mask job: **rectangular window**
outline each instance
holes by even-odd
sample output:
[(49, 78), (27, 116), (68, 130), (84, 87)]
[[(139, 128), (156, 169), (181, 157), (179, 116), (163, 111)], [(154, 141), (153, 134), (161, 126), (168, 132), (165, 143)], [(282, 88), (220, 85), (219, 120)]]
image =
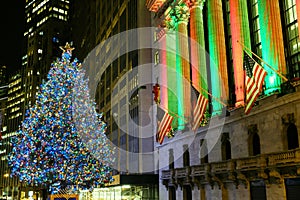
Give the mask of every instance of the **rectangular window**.
[(285, 1), (280, 1), (280, 7), (282, 11), (284, 19), (283, 21), (282, 19), (283, 26), (284, 46), (286, 47), (285, 52), (286, 60), (288, 68), (288, 72), (289, 78), (291, 78), (300, 77), (299, 65), (300, 59), (299, 60), (300, 50), (300, 44), (298, 28), (298, 24), (296, 8), (296, 0), (283, 0)]
[[(261, 45), (260, 28), (259, 19), (258, 8), (258, 4), (257, 0), (251, 0), (250, 3), (249, 10), (251, 18), (249, 19), (250, 27), (250, 31), (252, 36), (252, 40), (251, 40), (254, 53), (255, 53), (260, 57), (262, 57), (262, 49)], [(257, 60), (257, 62), (258, 62), (260, 63), (261, 62)]]
[(258, 180), (256, 181), (251, 181), (250, 184), (250, 190), (251, 200), (264, 200), (268, 199), (266, 197), (266, 188), (265, 184), (263, 180)]

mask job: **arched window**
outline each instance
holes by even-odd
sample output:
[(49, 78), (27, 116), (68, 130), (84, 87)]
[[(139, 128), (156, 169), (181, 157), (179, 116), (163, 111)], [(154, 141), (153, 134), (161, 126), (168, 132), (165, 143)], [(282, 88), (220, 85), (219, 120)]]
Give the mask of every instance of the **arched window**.
[(298, 134), (297, 128), (294, 124), (290, 124), (288, 127), (287, 132), (287, 138), (288, 146), (288, 150), (295, 149), (299, 147)]
[(254, 156), (260, 154), (261, 152), (260, 142), (260, 138), (258, 134), (258, 132), (257, 125), (252, 125), (248, 127), (248, 131), (249, 137), (248, 141), (249, 143), (249, 154), (250, 156)]
[(229, 137), (229, 133), (223, 133), (221, 141), (222, 143), (221, 147), (222, 155), (222, 159), (223, 161), (231, 159), (231, 145)]
[(188, 145), (184, 145), (183, 148), (184, 151), (183, 156), (183, 165), (184, 167), (189, 166), (190, 166), (190, 157), (189, 152)]
[(200, 142), (200, 160), (201, 164), (206, 163), (208, 163), (208, 153), (207, 144), (205, 140), (203, 139), (201, 139)]
[(174, 169), (174, 154), (173, 149), (169, 149), (169, 169)]
[(258, 134), (256, 133), (254, 133), (253, 136), (253, 156), (257, 155), (261, 153), (260, 144), (260, 139)]

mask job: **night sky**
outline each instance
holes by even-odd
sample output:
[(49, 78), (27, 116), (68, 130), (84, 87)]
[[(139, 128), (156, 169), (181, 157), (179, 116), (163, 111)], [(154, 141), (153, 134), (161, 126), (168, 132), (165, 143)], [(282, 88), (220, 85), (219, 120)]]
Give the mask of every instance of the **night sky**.
[(21, 62), (21, 51), (22, 41), (24, 30), (25, 15), (24, 12), (24, 4), (25, 0), (4, 0), (0, 9), (0, 19), (1, 29), (0, 34), (1, 38), (0, 57), (0, 65), (6, 65), (9, 71), (9, 73), (13, 73), (16, 69), (20, 68)]

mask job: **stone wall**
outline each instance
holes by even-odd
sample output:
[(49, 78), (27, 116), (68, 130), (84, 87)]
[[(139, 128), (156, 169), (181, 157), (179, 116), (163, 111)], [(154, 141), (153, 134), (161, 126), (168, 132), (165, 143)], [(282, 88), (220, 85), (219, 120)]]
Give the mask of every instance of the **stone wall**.
[[(299, 120), (300, 118), (300, 91), (280, 96), (276, 94), (260, 100), (248, 115), (245, 115), (242, 108), (231, 111), (223, 123), (217, 123), (212, 126), (200, 127), (196, 134), (190, 131), (177, 133), (174, 138), (168, 139), (162, 146), (158, 146), (159, 152), (159, 163), (167, 170), (166, 164), (169, 160), (168, 149), (173, 149), (175, 161), (175, 168), (183, 168), (183, 159), (184, 145), (188, 145), (190, 157), (190, 166), (201, 165), (200, 158), (200, 140), (206, 139), (207, 141), (212, 143), (213, 148), (209, 149), (209, 163), (215, 163), (222, 162), (222, 153), (221, 142), (222, 134), (217, 133), (228, 133), (231, 146), (231, 159), (236, 160), (247, 158), (250, 156), (249, 147), (251, 143), (249, 139), (249, 127), (255, 125), (260, 139), (260, 146), (262, 161), (267, 163), (260, 163), (250, 167), (264, 166), (269, 162), (262, 156), (287, 151), (287, 128), (291, 123), (295, 124), (299, 131), (300, 125)], [(283, 176), (279, 170), (275, 169), (274, 174), (269, 174), (265, 171), (257, 168), (257, 172), (246, 174), (242, 172), (239, 178), (237, 173), (233, 175), (235, 180), (218, 180), (224, 178), (221, 176), (215, 176), (208, 171), (208, 179), (201, 183), (201, 188), (196, 185), (192, 185), (192, 196), (194, 200), (205, 199), (210, 200), (214, 199), (218, 200), (222, 199), (235, 200), (243, 199), (244, 200), (251, 199), (250, 188), (250, 181), (255, 179), (255, 177), (264, 180), (266, 187), (266, 195), (267, 199), (286, 199), (286, 194)], [(160, 194), (162, 194), (161, 200), (165, 200), (167, 193), (166, 185), (160, 184)], [(177, 200), (183, 199), (183, 193), (179, 184), (176, 194)], [(160, 169), (160, 177), (162, 173), (162, 169)], [(285, 178), (290, 176), (285, 174)], [(296, 177), (291, 174), (290, 177)]]

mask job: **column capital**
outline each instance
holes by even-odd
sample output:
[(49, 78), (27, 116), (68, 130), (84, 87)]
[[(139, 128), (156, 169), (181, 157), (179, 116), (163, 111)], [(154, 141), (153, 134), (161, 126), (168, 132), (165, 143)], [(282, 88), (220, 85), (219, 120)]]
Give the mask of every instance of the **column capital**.
[(199, 8), (203, 9), (204, 4), (206, 0), (190, 0), (190, 4), (189, 4), (191, 8), (197, 7), (201, 7)]
[(164, 28), (165, 27), (169, 30), (175, 30), (176, 26), (176, 22), (174, 18), (170, 17), (168, 18), (166, 18), (163, 23)]
[(181, 22), (189, 23), (188, 22), (190, 15), (190, 13), (189, 8), (186, 3), (181, 3), (183, 4), (177, 5), (175, 6), (172, 11), (172, 17), (174, 17), (176, 21), (180, 23)]

